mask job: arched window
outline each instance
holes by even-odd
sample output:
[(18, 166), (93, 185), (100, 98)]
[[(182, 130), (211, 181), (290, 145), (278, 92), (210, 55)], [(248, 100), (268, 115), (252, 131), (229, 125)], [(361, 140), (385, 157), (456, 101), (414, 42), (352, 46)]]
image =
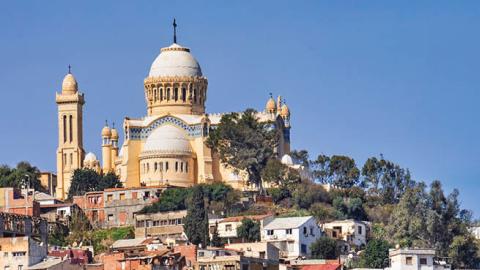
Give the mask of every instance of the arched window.
[(184, 88), (182, 88), (182, 101), (185, 102), (186, 100), (186, 89)]
[(169, 169), (169, 162), (167, 162), (169, 161), (165, 162), (165, 171), (168, 171)]
[(178, 99), (178, 88), (175, 88), (174, 91), (174, 100), (177, 101)]
[(197, 101), (197, 89), (194, 89), (193, 94), (193, 98), (195, 104)]
[(153, 94), (153, 98), (155, 103), (157, 100), (157, 89), (154, 89)]
[(71, 114), (69, 117), (69, 128), (70, 138), (70, 142), (74, 141), (73, 140), (73, 117)]
[(149, 163), (145, 164), (147, 165), (147, 174), (149, 171)]
[(163, 101), (163, 88), (160, 88), (160, 101)]
[(66, 138), (67, 134), (67, 116), (65, 115), (63, 115), (63, 134), (64, 144), (67, 140), (67, 136)]
[(180, 171), (183, 172), (183, 162), (181, 162), (180, 165)]
[(67, 155), (65, 152), (63, 155), (63, 164), (66, 165), (67, 163)]
[(158, 167), (157, 162), (155, 162), (154, 165), (154, 171), (156, 172), (158, 168), (157, 165)]
[(73, 153), (70, 153), (70, 165), (74, 164), (73, 163)]
[(185, 172), (188, 173), (188, 162), (186, 162), (185, 165)]
[(167, 88), (166, 97), (167, 101), (170, 100), (170, 88)]
[(175, 170), (177, 173), (178, 169), (178, 162), (175, 162)]
[(159, 165), (160, 171), (163, 171), (163, 162), (158, 163), (161, 165)]

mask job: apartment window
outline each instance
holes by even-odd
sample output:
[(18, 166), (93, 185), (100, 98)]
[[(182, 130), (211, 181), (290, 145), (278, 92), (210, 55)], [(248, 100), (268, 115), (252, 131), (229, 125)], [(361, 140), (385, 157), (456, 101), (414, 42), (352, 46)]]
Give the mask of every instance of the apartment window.
[(198, 257), (204, 257), (204, 252), (200, 251), (198, 253)]
[(419, 262), (420, 260), (420, 265), (427, 265), (427, 258), (420, 258), (420, 259)]
[(307, 254), (307, 246), (304, 244), (302, 244), (301, 247), (301, 253), (303, 254)]
[(26, 252), (12, 252), (12, 256), (15, 257), (25, 256), (26, 254)]
[(113, 194), (108, 194), (107, 197), (107, 202), (109, 202), (113, 201)]
[(307, 227), (303, 227), (303, 231), (304, 235), (307, 235)]
[(413, 257), (409, 256), (407, 257), (406, 258), (406, 265), (413, 265)]
[(227, 224), (226, 226), (225, 224), (225, 230), (228, 231), (232, 231), (232, 225), (231, 224)]
[(160, 221), (156, 220), (158, 221), (153, 221), (153, 226), (159, 226), (160, 225)]
[(358, 226), (358, 234), (361, 235), (362, 235), (362, 228), (363, 230), (362, 226)]
[(119, 198), (120, 196), (120, 200), (125, 200), (126, 195), (124, 194), (126, 193), (120, 193)]
[(314, 233), (314, 227), (310, 227), (310, 235), (315, 236)]
[(235, 270), (235, 265), (224, 265), (224, 270)]
[(265, 259), (265, 251), (260, 251), (259, 253), (259, 257), (263, 259)]
[(291, 235), (292, 233), (292, 229), (286, 229), (286, 234), (287, 234)]
[(274, 234), (274, 230), (267, 230), (267, 235), (273, 235)]
[(108, 221), (113, 221), (114, 219), (114, 215), (112, 214), (108, 214)]

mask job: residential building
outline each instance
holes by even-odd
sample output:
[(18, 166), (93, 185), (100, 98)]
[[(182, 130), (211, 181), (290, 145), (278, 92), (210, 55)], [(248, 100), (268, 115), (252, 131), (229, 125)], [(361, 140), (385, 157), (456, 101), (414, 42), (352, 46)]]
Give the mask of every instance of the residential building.
[(215, 220), (209, 223), (209, 232), (211, 238), (216, 227), (216, 229), (219, 237), (223, 239), (225, 243), (238, 243), (243, 241), (238, 235), (237, 229), (242, 223), (242, 219), (250, 219), (256, 222), (259, 222), (260, 226), (260, 232), (263, 233), (263, 227), (274, 219), (273, 215), (269, 214), (267, 215), (259, 215), (241, 216), (229, 217), (218, 220)]
[(225, 245), (225, 248), (231, 250), (236, 250), (242, 252), (244, 256), (271, 260), (278, 261), (279, 259), (279, 250), (276, 246), (271, 243), (267, 242), (256, 242), (254, 243), (236, 243)]
[(102, 262), (105, 270), (182, 270), (186, 266), (185, 257), (178, 253), (165, 249), (166, 250), (148, 251), (137, 254), (129, 254), (125, 252), (112, 252), (105, 254), (102, 258)]
[(47, 235), (47, 221), (41, 218), (16, 214), (0, 212), (0, 269), (10, 269), (14, 270), (19, 269), (27, 269), (31, 266), (40, 262), (47, 257), (48, 248)]
[(304, 256), (311, 256), (310, 245), (323, 234), (314, 217), (310, 216), (305, 217), (276, 218), (263, 228), (264, 232), (262, 240), (274, 244), (280, 251), (280, 257), (289, 259)]
[[(367, 237), (369, 229), (368, 223), (363, 221), (358, 221), (351, 219), (346, 220), (339, 220), (326, 223), (322, 225), (323, 230), (326, 235), (334, 239), (341, 240), (345, 241), (348, 245), (346, 246), (353, 247), (357, 247), (359, 248), (365, 246), (367, 242)], [(350, 248), (347, 250), (343, 250), (349, 252)]]
[(158, 200), (162, 191), (169, 187), (165, 186), (153, 186), (151, 187), (125, 188), (112, 188), (99, 191), (88, 192), (82, 196), (74, 196), (73, 200), (84, 212), (93, 225), (102, 228), (128, 226), (133, 226), (135, 223), (135, 213)]
[(199, 270), (221, 269), (228, 270), (279, 270), (279, 264), (278, 260), (270, 260), (265, 258), (251, 257), (246, 256), (240, 251), (218, 248), (209, 248), (203, 249), (198, 249), (197, 254), (197, 263), (195, 268)]
[(282, 265), (281, 270), (341, 270), (342, 268), (342, 264), (337, 260), (330, 260), (312, 259), (309, 259), (305, 260), (292, 260), (287, 263), (289, 264)]
[(72, 203), (55, 203), (57, 204), (44, 205), (40, 205), (40, 216), (48, 220), (48, 222), (60, 222), (63, 224), (67, 224), (74, 213), (81, 211), (81, 210), (76, 204)]
[(390, 267), (386, 270), (439, 270), (450, 269), (450, 266), (445, 262), (436, 259), (435, 255), (436, 253), (434, 249), (414, 249), (406, 248), (404, 249), (401, 248), (397, 249), (390, 249), (389, 251)]
[(3, 212), (25, 215), (35, 216), (38, 217), (40, 213), (40, 206), (39, 202), (35, 201), (34, 194), (33, 190), (21, 189), (10, 187), (0, 188), (0, 211)]
[(135, 237), (159, 237), (165, 240), (168, 238), (178, 239), (176, 238), (185, 239), (184, 235), (183, 220), (187, 214), (187, 210), (182, 210), (178, 211), (162, 212), (147, 214), (137, 214), (135, 217), (136, 220), (135, 225)]

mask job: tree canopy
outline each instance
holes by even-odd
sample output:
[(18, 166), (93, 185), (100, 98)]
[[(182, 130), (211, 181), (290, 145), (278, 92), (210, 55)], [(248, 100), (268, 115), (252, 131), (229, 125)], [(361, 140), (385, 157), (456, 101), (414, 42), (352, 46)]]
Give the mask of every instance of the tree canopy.
[(316, 259), (336, 259), (338, 255), (337, 243), (334, 239), (324, 236), (322, 236), (312, 243), (310, 247), (312, 257)]
[(218, 126), (210, 131), (207, 144), (219, 157), (222, 162), (229, 165), (237, 170), (245, 171), (248, 175), (248, 182), (261, 188), (262, 190), (262, 172), (267, 165), (267, 162), (275, 156), (274, 149), (278, 145), (279, 135), (274, 122), (264, 122), (258, 121), (255, 110), (251, 109), (247, 109), (246, 111), (240, 114), (234, 113), (223, 115)]
[(238, 237), (243, 238), (241, 239), (245, 242), (255, 242), (260, 241), (260, 223), (249, 218), (246, 218), (242, 219), (241, 224), (237, 229), (237, 231)]
[[(0, 165), (0, 187), (11, 187), (20, 188), (30, 185), (29, 188), (34, 188), (35, 190), (45, 192), (45, 188), (42, 186), (39, 178), (40, 176), (40, 171), (37, 167), (33, 166), (28, 162), (22, 161), (17, 164), (15, 168), (11, 168), (6, 165)], [(30, 183), (27, 182), (30, 181)]]
[(77, 196), (82, 195), (90, 191), (100, 191), (106, 189), (106, 188), (123, 187), (117, 176), (113, 173), (108, 173), (105, 175), (99, 175), (96, 171), (89, 169), (76, 169), (73, 174), (68, 196), (69, 199), (73, 198), (73, 196)]

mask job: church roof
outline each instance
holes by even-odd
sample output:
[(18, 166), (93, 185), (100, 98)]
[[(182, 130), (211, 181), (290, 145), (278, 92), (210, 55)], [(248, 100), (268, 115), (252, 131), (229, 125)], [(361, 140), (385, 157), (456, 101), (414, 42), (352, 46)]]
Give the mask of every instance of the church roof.
[(167, 153), (190, 154), (192, 150), (189, 142), (184, 131), (177, 127), (169, 124), (166, 124), (155, 129), (146, 140), (142, 153), (147, 153), (151, 152), (160, 153)]
[(190, 50), (175, 43), (170, 46), (162, 49), (161, 48), (161, 52), (153, 62), (149, 73), (149, 77), (173, 77), (177, 76), (182, 77), (182, 76), (195, 77), (195, 76), (202, 77), (202, 72), (199, 64), (190, 52)]

